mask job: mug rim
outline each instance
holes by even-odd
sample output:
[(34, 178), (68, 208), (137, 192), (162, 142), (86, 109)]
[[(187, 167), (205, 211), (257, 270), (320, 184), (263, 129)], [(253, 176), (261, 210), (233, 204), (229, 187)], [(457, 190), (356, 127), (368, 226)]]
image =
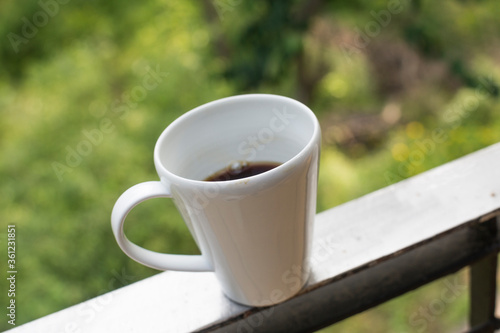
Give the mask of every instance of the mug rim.
[[(312, 110), (304, 104), (294, 99), (284, 96), (272, 94), (244, 94), (231, 96), (208, 102), (186, 112), (177, 118), (163, 130), (156, 142), (154, 150), (154, 163), (161, 180), (166, 180), (169, 184), (173, 180), (177, 182), (187, 182), (193, 185), (201, 185), (230, 186), (237, 183), (247, 183), (249, 180), (258, 179), (275, 178), (277, 173), (284, 170), (289, 169), (294, 165), (298, 164), (301, 159), (305, 157), (320, 137), (320, 127), (318, 119)], [(308, 141), (301, 150), (292, 157), (278, 166), (268, 171), (255, 175), (239, 179), (219, 181), (210, 181), (193, 179), (180, 176), (168, 170), (161, 161), (160, 156), (160, 147), (171, 130), (180, 123), (186, 121), (204, 111), (219, 104), (235, 101), (243, 101), (246, 99), (250, 100), (257, 98), (266, 98), (285, 101), (288, 103), (294, 104), (312, 119), (313, 131)]]

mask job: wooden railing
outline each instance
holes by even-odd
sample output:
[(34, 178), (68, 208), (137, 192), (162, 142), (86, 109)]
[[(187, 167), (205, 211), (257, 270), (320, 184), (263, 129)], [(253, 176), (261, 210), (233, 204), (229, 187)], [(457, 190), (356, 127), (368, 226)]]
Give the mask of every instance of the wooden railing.
[(499, 143), (419, 175), (321, 213), (316, 216), (311, 278), (305, 289), (295, 297), (283, 303), (265, 308), (250, 308), (233, 303), (223, 295), (212, 273), (165, 272), (18, 327), (11, 333), (32, 332), (93, 332), (146, 332), (150, 333), (199, 332), (235, 332), (240, 333), (273, 332), (311, 332), (344, 319), (470, 265), (470, 305), (469, 332), (492, 332), (500, 326), (495, 314), (497, 257), (500, 247), (499, 223), (500, 207), (500, 145)]

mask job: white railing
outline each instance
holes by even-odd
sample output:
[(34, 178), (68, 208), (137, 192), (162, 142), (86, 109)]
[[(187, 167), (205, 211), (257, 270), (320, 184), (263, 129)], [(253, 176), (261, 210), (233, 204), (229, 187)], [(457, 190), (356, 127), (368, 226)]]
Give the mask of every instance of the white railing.
[(191, 332), (235, 332), (239, 333), (268, 332), (310, 332), (342, 320), (466, 266), (470, 266), (470, 332), (492, 332), (500, 326), (494, 315), (495, 307), (497, 255), (500, 248), (499, 224), (500, 206), (500, 147), (499, 143), (419, 175), (321, 213), (316, 216), (311, 278), (306, 288), (291, 300), (268, 308), (249, 308), (237, 304), (224, 297), (212, 273), (165, 272), (15, 328), (11, 333), (34, 332), (62, 333), (73, 332), (85, 333), (138, 332), (158, 333)]

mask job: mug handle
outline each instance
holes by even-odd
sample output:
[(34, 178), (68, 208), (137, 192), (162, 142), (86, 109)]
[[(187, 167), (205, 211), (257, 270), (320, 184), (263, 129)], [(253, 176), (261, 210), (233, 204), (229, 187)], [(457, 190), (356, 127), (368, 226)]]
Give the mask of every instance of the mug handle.
[(160, 253), (145, 249), (135, 244), (128, 240), (124, 233), (124, 224), (127, 214), (138, 204), (149, 199), (162, 197), (171, 198), (172, 196), (169, 190), (159, 181), (150, 181), (137, 184), (133, 186), (124, 192), (115, 203), (111, 216), (111, 223), (113, 232), (118, 244), (124, 253), (136, 261), (144, 265), (155, 269), (164, 270), (191, 271), (213, 271), (212, 267), (207, 259), (205, 255), (186, 255), (168, 254)]

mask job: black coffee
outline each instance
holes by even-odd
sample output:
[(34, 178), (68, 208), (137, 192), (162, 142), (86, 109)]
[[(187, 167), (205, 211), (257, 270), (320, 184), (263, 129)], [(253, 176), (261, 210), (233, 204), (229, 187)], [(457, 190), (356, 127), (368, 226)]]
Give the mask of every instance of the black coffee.
[(205, 181), (226, 181), (240, 179), (256, 175), (270, 170), (280, 165), (282, 163), (270, 162), (237, 162), (230, 165), (226, 168), (217, 172), (205, 179)]

